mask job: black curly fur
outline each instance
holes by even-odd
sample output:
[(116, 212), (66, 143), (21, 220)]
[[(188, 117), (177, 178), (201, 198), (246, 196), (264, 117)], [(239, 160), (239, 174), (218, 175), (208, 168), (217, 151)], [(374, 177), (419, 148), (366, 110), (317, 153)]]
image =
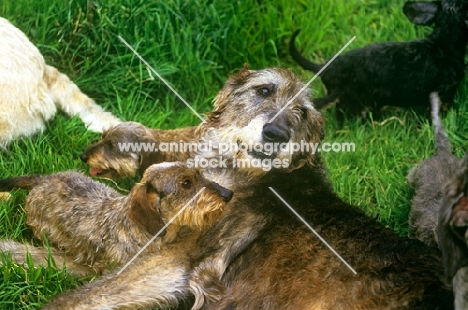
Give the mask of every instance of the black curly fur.
[[(423, 107), (428, 105), (430, 92), (437, 91), (446, 107), (451, 105), (458, 87), (464, 76), (465, 66), (464, 58), (468, 39), (467, 18), (468, 2), (460, 0), (448, 0), (429, 2), (406, 2), (402, 10), (412, 23), (426, 25), (434, 23), (434, 29), (425, 39), (406, 42), (393, 42), (369, 45), (349, 52), (336, 58), (320, 75), (322, 81), (326, 88), (328, 93), (327, 97), (314, 99), (314, 103), (317, 108), (322, 108), (336, 102), (338, 108), (349, 116), (362, 115), (365, 110), (373, 111), (374, 115), (379, 113), (382, 106)], [(316, 72), (322, 68), (324, 64), (317, 64), (308, 60), (298, 52), (295, 46), (295, 39), (300, 30), (296, 30), (290, 39), (290, 53), (295, 61), (305, 69)], [(340, 111), (339, 118), (344, 118)]]

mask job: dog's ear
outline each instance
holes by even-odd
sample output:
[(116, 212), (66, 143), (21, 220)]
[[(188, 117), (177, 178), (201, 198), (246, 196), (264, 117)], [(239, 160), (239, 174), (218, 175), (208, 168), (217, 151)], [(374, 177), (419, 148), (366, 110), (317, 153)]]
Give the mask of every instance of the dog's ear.
[[(131, 203), (129, 211), (129, 216), (131, 220), (151, 234), (154, 235), (163, 228), (165, 224), (161, 217), (159, 210), (160, 198), (151, 185), (144, 183), (138, 183), (133, 189), (131, 195)], [(164, 235), (164, 233), (160, 235)]]
[(226, 83), (224, 87), (217, 95), (213, 100), (213, 103), (215, 110), (211, 112), (207, 115), (209, 120), (216, 122), (218, 118), (222, 113), (225, 108), (224, 104), (227, 100), (225, 99), (230, 96), (232, 91), (227, 91), (232, 88), (232, 85), (240, 85), (245, 83), (247, 78), (252, 72), (249, 67), (248, 64), (244, 64), (244, 67), (238, 72), (230, 77)]
[(403, 12), (412, 23), (419, 25), (429, 25), (433, 23), (439, 11), (442, 9), (440, 1), (426, 2), (411, 2), (409, 1), (404, 4), (403, 8)]
[(159, 152), (154, 151), (156, 152), (144, 152), (140, 153), (140, 159), (138, 171), (142, 177), (145, 170), (151, 165), (163, 162), (163, 158), (162, 154), (158, 151)]
[(251, 72), (249, 65), (246, 63), (245, 63), (242, 69), (238, 70), (240, 71), (234, 75), (230, 78), (231, 82), (235, 84), (241, 84), (245, 83), (245, 80), (246, 78)]

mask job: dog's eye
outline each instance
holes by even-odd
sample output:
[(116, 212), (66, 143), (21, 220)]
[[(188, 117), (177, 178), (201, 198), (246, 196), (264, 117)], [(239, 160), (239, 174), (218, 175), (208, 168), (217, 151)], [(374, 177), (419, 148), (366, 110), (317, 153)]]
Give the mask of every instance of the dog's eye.
[(259, 89), (259, 91), (260, 95), (264, 96), (268, 96), (270, 94), (270, 90), (267, 88), (263, 88)]
[(191, 180), (187, 179), (185, 179), (182, 183), (182, 187), (186, 188), (190, 188), (192, 184)]
[(260, 86), (256, 89), (257, 95), (258, 95), (262, 97), (268, 97), (272, 95), (274, 93), (275, 89), (274, 85), (270, 84), (266, 85), (262, 85)]

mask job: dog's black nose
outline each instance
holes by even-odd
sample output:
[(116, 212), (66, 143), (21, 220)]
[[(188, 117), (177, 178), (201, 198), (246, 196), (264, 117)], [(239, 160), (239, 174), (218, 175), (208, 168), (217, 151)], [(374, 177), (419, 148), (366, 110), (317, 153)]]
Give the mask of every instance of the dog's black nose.
[(220, 190), (220, 195), (223, 201), (228, 202), (230, 201), (233, 196), (233, 191), (230, 190), (225, 188), (222, 188), (221, 192)]
[(233, 191), (229, 190), (230, 189), (225, 188), (214, 182), (210, 182), (206, 187), (217, 192), (223, 201), (228, 202), (230, 201), (233, 196)]
[(80, 158), (85, 164), (87, 162), (88, 158), (88, 157), (85, 153), (81, 153), (83, 154), (80, 154)]
[(290, 138), (290, 134), (286, 127), (275, 125), (270, 123), (266, 123), (263, 128), (262, 135), (265, 141), (268, 142), (277, 142), (279, 143), (288, 142)]

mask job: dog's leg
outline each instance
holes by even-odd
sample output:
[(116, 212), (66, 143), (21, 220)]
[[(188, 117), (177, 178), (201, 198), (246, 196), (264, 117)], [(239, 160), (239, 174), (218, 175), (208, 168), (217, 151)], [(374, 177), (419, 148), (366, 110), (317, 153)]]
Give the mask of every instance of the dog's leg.
[(80, 90), (66, 75), (61, 73), (55, 68), (51, 66), (46, 66), (44, 77), (54, 101), (59, 108), (61, 110), (70, 116), (79, 115), (80, 119), (85, 123), (89, 130), (97, 132), (102, 132), (117, 124), (121, 123), (121, 120), (110, 113), (105, 111), (90, 98), (80, 91)]
[[(192, 270), (190, 277), (190, 287), (195, 297), (195, 303), (192, 310), (199, 309), (203, 306), (206, 297), (210, 301), (218, 300), (223, 290), (223, 286), (220, 282), (229, 264), (255, 240), (265, 226), (268, 220), (264, 215), (260, 215), (244, 210), (236, 209), (227, 216), (215, 223), (200, 240), (198, 245), (198, 249), (202, 253), (195, 253), (192, 259), (197, 262)], [(201, 261), (196, 260), (203, 257)]]
[(74, 310), (120, 309), (151, 309), (155, 307), (166, 307), (177, 305), (179, 301), (187, 298), (189, 294), (189, 264), (188, 257), (182, 252), (176, 249), (171, 249), (158, 253), (152, 253), (138, 258), (127, 268), (120, 273), (116, 272), (57, 297), (43, 307), (44, 310)]
[(54, 265), (59, 268), (65, 267), (68, 274), (70, 274), (81, 277), (96, 273), (99, 271), (87, 266), (78, 264), (66, 259), (65, 253), (62, 252), (56, 249), (51, 248), (50, 250), (44, 247), (38, 247), (9, 240), (0, 240), (0, 251), (6, 255), (10, 255), (13, 261), (19, 264), (26, 264), (29, 254), (35, 265), (44, 266)]

